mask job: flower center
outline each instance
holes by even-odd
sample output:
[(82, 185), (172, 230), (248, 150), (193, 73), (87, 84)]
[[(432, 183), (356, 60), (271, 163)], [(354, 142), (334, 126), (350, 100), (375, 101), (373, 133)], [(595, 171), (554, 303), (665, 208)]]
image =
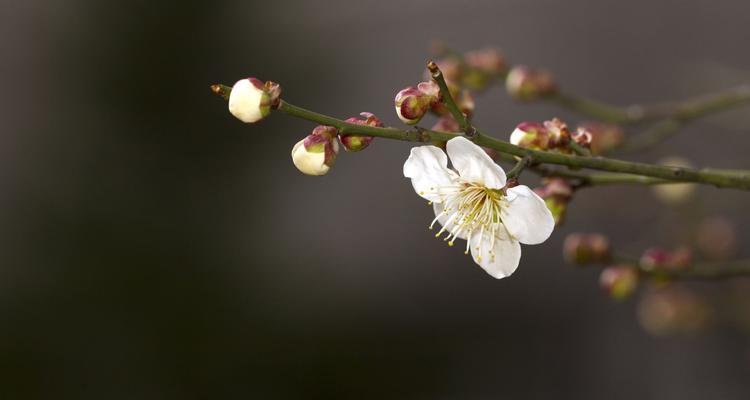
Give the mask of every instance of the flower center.
[(493, 190), (481, 185), (470, 183), (459, 183), (456, 187), (454, 192), (445, 197), (443, 213), (438, 214), (430, 226), (431, 230), (437, 221), (443, 217), (447, 217), (441, 229), (436, 235), (437, 238), (447, 231), (448, 235), (444, 239), (450, 246), (454, 245), (454, 240), (464, 233), (467, 241), (465, 253), (469, 253), (471, 238), (475, 235), (479, 235), (479, 242), (477, 248), (478, 254), (477, 258), (481, 260), (481, 248), (484, 235), (489, 235), (490, 241), (490, 255), (494, 259), (493, 247), (496, 234), (499, 229), (503, 229), (500, 214), (501, 209), (507, 201), (501, 191)]

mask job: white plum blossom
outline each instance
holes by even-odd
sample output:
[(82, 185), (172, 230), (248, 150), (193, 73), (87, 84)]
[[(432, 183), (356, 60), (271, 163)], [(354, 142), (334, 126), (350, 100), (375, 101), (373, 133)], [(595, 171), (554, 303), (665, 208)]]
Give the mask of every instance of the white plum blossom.
[[(436, 216), (430, 226), (431, 230), (436, 222), (442, 226), (436, 236), (447, 235), (444, 239), (451, 246), (457, 238), (467, 241), (465, 254), (471, 252), (474, 261), (492, 276), (499, 279), (511, 275), (517, 268), (521, 254), (520, 244), (538, 244), (544, 242), (551, 234), (555, 225), (552, 214), (541, 198), (526, 186), (506, 187), (506, 176), (504, 170), (489, 157), (483, 149), (462, 137), (456, 137), (447, 142), (447, 156), (440, 148), (433, 146), (414, 147), (404, 166), (404, 176), (410, 178), (417, 194), (431, 202)], [(448, 168), (449, 157), (454, 170)]]

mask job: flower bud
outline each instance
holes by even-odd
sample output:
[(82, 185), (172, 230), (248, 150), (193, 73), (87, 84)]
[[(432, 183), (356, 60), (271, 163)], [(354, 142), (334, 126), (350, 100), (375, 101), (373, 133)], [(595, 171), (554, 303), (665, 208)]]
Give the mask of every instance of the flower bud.
[(656, 271), (660, 270), (669, 271), (680, 270), (689, 267), (692, 262), (692, 251), (688, 248), (682, 247), (672, 251), (657, 247), (653, 247), (646, 250), (642, 255), (640, 259), (640, 266), (647, 271)]
[(556, 88), (552, 77), (548, 72), (536, 70), (526, 66), (516, 66), (511, 69), (506, 78), (506, 91), (513, 97), (519, 100), (529, 101), (555, 93)]
[[(363, 136), (347, 134), (339, 134), (338, 138), (346, 151), (355, 152), (360, 151), (367, 147), (372, 141), (374, 137), (368, 136)], [(383, 127), (382, 123), (374, 114), (367, 112), (363, 112), (359, 115), (365, 118), (363, 119), (353, 117), (346, 120), (345, 122), (358, 125), (362, 125), (376, 127)]]
[(438, 100), (438, 92), (435, 92), (432, 87), (424, 82), (415, 87), (409, 87), (399, 91), (395, 97), (395, 108), (398, 116), (401, 121), (407, 124), (412, 125), (418, 123), (421, 119), (431, 108)]
[(304, 174), (316, 176), (325, 175), (330, 169), (334, 163), (339, 150), (339, 145), (336, 139), (337, 130), (333, 127), (320, 125), (316, 127), (311, 134), (304, 139), (295, 144), (291, 153), (294, 165)]
[(460, 127), (458, 123), (451, 114), (446, 114), (442, 115), (431, 129), (431, 130), (435, 131), (444, 132), (460, 132)]
[(503, 55), (498, 49), (491, 48), (476, 50), (468, 52), (464, 55), (465, 69), (461, 79), (461, 84), (473, 90), (482, 90), (487, 89), (492, 81), (503, 74), (507, 69)]
[(578, 127), (571, 135), (571, 139), (576, 143), (581, 146), (585, 148), (590, 148), (592, 141), (592, 134), (584, 128)]
[(240, 80), (233, 86), (229, 95), (228, 106), (230, 112), (238, 119), (246, 123), (254, 123), (261, 120), (270, 113), (272, 102), (271, 96), (262, 81), (252, 77)]
[(647, 292), (642, 298), (638, 305), (637, 314), (639, 322), (644, 329), (651, 334), (659, 336), (682, 333), (692, 333), (697, 332), (707, 327), (711, 321), (712, 311), (706, 300), (694, 292), (684, 287), (670, 286)]
[(568, 130), (566, 123), (555, 117), (553, 120), (545, 121), (544, 124), (549, 136), (549, 148), (555, 148), (563, 152), (568, 151), (568, 144), (571, 140), (571, 136)]
[(627, 265), (616, 265), (605, 268), (601, 273), (599, 281), (600, 285), (610, 296), (616, 300), (623, 300), (629, 297), (635, 290), (638, 284), (638, 272), (634, 267)]
[[(697, 185), (692, 183), (670, 183), (672, 184), (653, 185), (652, 190), (658, 199), (670, 205), (677, 205), (684, 204), (692, 198), (697, 188)], [(659, 164), (668, 166), (688, 168), (692, 167), (691, 163), (688, 161), (679, 157), (668, 157), (660, 161)]]
[(593, 154), (598, 155), (606, 153), (619, 146), (624, 141), (624, 133), (621, 127), (615, 125), (590, 121), (582, 123), (579, 127), (584, 129), (591, 134), (591, 149)]
[(534, 122), (522, 122), (515, 128), (510, 137), (510, 142), (513, 144), (518, 146), (535, 150), (547, 150), (549, 147), (549, 135), (546, 128), (541, 124)]
[(556, 225), (560, 225), (564, 222), (568, 204), (572, 196), (573, 192), (572, 186), (565, 179), (554, 177), (552, 178), (546, 178), (542, 180), (543, 185), (534, 189), (534, 192), (542, 198), (553, 216)]
[(467, 52), (464, 56), (465, 63), (470, 67), (487, 74), (495, 75), (499, 75), (505, 72), (507, 68), (504, 56), (497, 48), (484, 48)]
[(565, 239), (563, 247), (563, 256), (567, 262), (580, 265), (595, 263), (604, 263), (609, 262), (611, 255), (611, 250), (610, 243), (607, 237), (601, 234), (597, 233), (586, 234), (582, 233), (573, 233), (568, 235)]
[(730, 220), (722, 217), (713, 217), (702, 221), (697, 231), (696, 243), (701, 252), (708, 258), (716, 260), (725, 260), (730, 258), (736, 253), (738, 246), (738, 239), (736, 229)]

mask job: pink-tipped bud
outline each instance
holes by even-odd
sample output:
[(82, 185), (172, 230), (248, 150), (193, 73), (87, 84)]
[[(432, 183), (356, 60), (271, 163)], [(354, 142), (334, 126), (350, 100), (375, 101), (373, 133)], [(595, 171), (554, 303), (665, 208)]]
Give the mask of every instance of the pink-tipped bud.
[(592, 139), (593, 137), (591, 133), (584, 128), (578, 127), (575, 131), (571, 133), (571, 139), (576, 143), (581, 146), (585, 148), (591, 148)]
[(516, 66), (511, 69), (506, 78), (506, 91), (513, 97), (519, 100), (528, 101), (553, 94), (556, 89), (552, 76), (547, 72), (530, 68), (526, 66)]
[(599, 282), (601, 287), (613, 298), (617, 300), (624, 300), (633, 294), (638, 284), (638, 272), (634, 267), (626, 265), (614, 265), (606, 268), (601, 272)]
[(431, 129), (431, 130), (435, 131), (444, 132), (460, 132), (460, 127), (456, 120), (455, 120), (451, 114), (442, 115)]
[(554, 120), (546, 121), (545, 120), (544, 125), (547, 130), (549, 137), (549, 147), (563, 151), (568, 149), (568, 145), (571, 139), (571, 136), (566, 123), (557, 118), (552, 119)]
[(294, 165), (304, 174), (315, 176), (325, 175), (333, 165), (339, 150), (339, 145), (336, 139), (337, 131), (334, 127), (320, 125), (316, 127), (311, 134), (304, 139), (295, 144), (291, 153)]
[(621, 126), (591, 121), (582, 123), (579, 127), (584, 129), (591, 134), (591, 145), (590, 147), (593, 154), (597, 155), (606, 153), (621, 145), (624, 139), (624, 133)]
[[(338, 138), (346, 151), (355, 152), (360, 151), (369, 146), (373, 139), (371, 136), (363, 136), (347, 134), (339, 134)], [(377, 127), (383, 127), (382, 123), (374, 114), (367, 112), (363, 112), (359, 114), (363, 119), (356, 117), (349, 118), (345, 122), (358, 125)]]
[(398, 116), (401, 121), (407, 124), (412, 125), (418, 123), (421, 119), (431, 108), (438, 100), (438, 92), (435, 92), (431, 86), (427, 85), (423, 82), (417, 87), (409, 87), (399, 91), (395, 97), (395, 108)]
[(501, 76), (507, 69), (504, 57), (499, 50), (492, 48), (470, 51), (463, 56), (466, 67), (461, 80), (461, 84), (473, 90), (483, 90), (487, 89), (492, 81)]
[(541, 124), (534, 122), (522, 122), (515, 128), (510, 137), (510, 142), (513, 144), (518, 146), (535, 150), (547, 150), (549, 147), (550, 138), (546, 128)]
[(470, 67), (487, 74), (495, 75), (499, 75), (503, 73), (507, 70), (507, 67), (504, 55), (497, 48), (484, 48), (467, 52), (464, 56), (465, 63)]
[(546, 178), (542, 181), (543, 185), (534, 189), (534, 192), (542, 198), (552, 214), (555, 221), (556, 225), (560, 225), (564, 222), (568, 206), (573, 193), (572, 186), (565, 179), (553, 177), (554, 178)]
[[(228, 100), (228, 106), (230, 113), (245, 123), (254, 123), (260, 121), (270, 113), (272, 104), (271, 96), (263, 82), (254, 77), (239, 80), (232, 88)], [(280, 87), (278, 91), (280, 94)]]
[(660, 270), (669, 271), (680, 270), (688, 268), (692, 262), (692, 252), (689, 248), (681, 247), (672, 251), (657, 247), (653, 247), (646, 250), (642, 255), (640, 259), (640, 264), (643, 269), (649, 271), (656, 271)]
[(598, 233), (584, 234), (586, 233), (573, 233), (568, 235), (565, 239), (563, 247), (563, 255), (565, 260), (570, 263), (581, 265), (596, 263), (608, 263), (611, 257), (611, 248), (610, 243), (607, 237)]

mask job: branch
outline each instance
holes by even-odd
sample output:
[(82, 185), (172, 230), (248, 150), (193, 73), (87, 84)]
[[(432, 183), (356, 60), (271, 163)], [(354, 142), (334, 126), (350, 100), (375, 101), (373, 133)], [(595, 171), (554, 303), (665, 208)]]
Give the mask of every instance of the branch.
[[(530, 156), (535, 162), (564, 165), (575, 167), (646, 176), (679, 182), (692, 182), (712, 185), (718, 187), (750, 190), (750, 171), (696, 169), (655, 165), (598, 157), (583, 157), (526, 149), (488, 136), (478, 131), (476, 135), (470, 138), (475, 144), (520, 157)], [(433, 131), (419, 128), (408, 131), (391, 128), (382, 128), (350, 124), (341, 120), (298, 107), (281, 100), (277, 110), (293, 116), (315, 122), (336, 127), (343, 133), (354, 134), (416, 142), (445, 141), (461, 135), (453, 133)]]
[(456, 120), (462, 132), (466, 133), (467, 136), (474, 136), (476, 132), (474, 128), (456, 104), (452, 96), (442, 73), (437, 64), (430, 60), (427, 66), (433, 80), (439, 87), (441, 95), (441, 99)]
[(507, 179), (514, 179), (518, 178), (525, 168), (531, 164), (532, 160), (528, 155), (519, 160), (516, 164), (506, 175)]

